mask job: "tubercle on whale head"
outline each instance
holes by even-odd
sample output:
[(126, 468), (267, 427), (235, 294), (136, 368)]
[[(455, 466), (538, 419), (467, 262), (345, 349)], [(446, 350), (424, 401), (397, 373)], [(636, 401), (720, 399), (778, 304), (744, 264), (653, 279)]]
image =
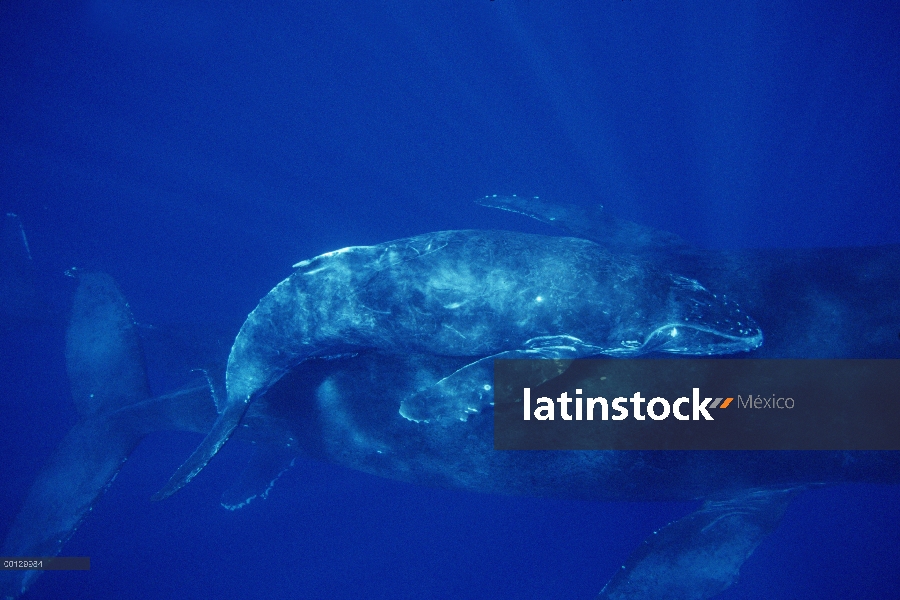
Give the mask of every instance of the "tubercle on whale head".
[(648, 351), (697, 356), (730, 354), (753, 351), (763, 344), (763, 333), (758, 324), (733, 301), (722, 295), (712, 293), (695, 280), (672, 274), (672, 285), (669, 292), (666, 317), (663, 323), (648, 335), (645, 341), (645, 347)]

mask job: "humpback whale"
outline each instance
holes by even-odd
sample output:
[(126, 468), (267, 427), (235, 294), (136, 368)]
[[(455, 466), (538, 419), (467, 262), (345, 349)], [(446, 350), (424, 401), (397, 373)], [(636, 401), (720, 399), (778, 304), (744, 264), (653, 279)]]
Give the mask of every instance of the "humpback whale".
[(265, 296), (243, 324), (232, 348), (226, 372), (226, 396), (218, 421), (196, 452), (182, 465), (156, 499), (168, 497), (193, 478), (228, 439), (250, 403), (294, 367), (307, 359), (369, 349), (393, 353), (413, 353), (476, 358), (433, 386), (402, 401), (402, 415), (416, 421), (463, 419), (489, 405), (493, 358), (574, 358), (598, 355), (634, 356), (653, 351), (687, 355), (717, 355), (753, 350), (763, 342), (760, 328), (735, 303), (711, 293), (696, 280), (659, 270), (632, 257), (610, 253), (587, 239), (540, 236), (501, 231), (443, 231), (373, 246), (345, 248), (297, 263), (295, 272)]
[[(457, 377), (468, 383), (482, 380), (478, 369), (467, 368), (483, 359), (480, 354), (440, 353), (424, 343), (400, 340), (404, 347), (325, 343), (273, 380), (246, 409), (234, 436), (257, 442), (257, 457), (222, 502), (233, 509), (262, 494), (299, 453), (402, 481), (494, 493), (618, 500), (705, 499), (700, 509), (649, 537), (604, 588), (601, 598), (708, 598), (732, 584), (743, 561), (775, 526), (790, 499), (809, 485), (846, 481), (897, 482), (900, 477), (899, 453), (785, 452), (493, 452), (489, 409), (447, 418), (410, 418), (403, 409), (404, 402), (421, 397), (422, 390), (449, 390), (440, 383)], [(55, 554), (102, 492), (130, 451), (146, 433), (170, 427), (207, 434), (228, 408), (214, 402), (205, 383), (160, 396), (151, 396), (142, 377), (142, 358), (124, 299), (107, 276), (82, 274), (67, 338), (69, 374), (82, 419), (41, 473), (3, 546), (10, 555)], [(717, 254), (698, 267), (683, 263), (680, 272), (705, 282), (715, 280), (731, 293), (746, 291), (741, 298), (759, 320), (768, 340), (750, 355), (801, 356), (826, 335), (831, 356), (897, 356), (893, 331), (886, 337), (886, 324), (895, 323), (900, 315), (895, 296), (900, 249), (886, 248), (775, 257), (768, 253)], [(734, 344), (736, 323), (749, 323), (730, 301), (721, 301), (707, 312), (723, 323), (717, 330), (704, 320), (693, 340), (698, 354), (715, 347), (709, 343)], [(584, 348), (579, 331), (559, 329), (548, 344), (519, 339), (517, 347), (490, 347), (485, 353), (521, 352), (527, 355), (577, 356)], [(693, 292), (700, 301), (687, 305), (705, 307), (712, 293), (679, 284), (670, 270), (645, 267), (646, 278), (668, 291), (658, 299)], [(814, 299), (825, 297), (855, 319), (831, 322), (823, 329), (821, 311), (812, 310)], [(783, 290), (764, 284), (774, 275), (793, 277), (792, 298), (801, 308), (790, 314), (783, 313)], [(675, 349), (683, 354), (688, 345), (654, 338), (652, 326), (671, 327), (668, 313), (645, 330), (646, 347)], [(0, 591), (11, 598), (23, 592), (34, 576), (6, 573)], [(380, 292), (370, 299), (365, 294), (385, 287), (377, 275), (372, 286), (361, 284), (364, 294), (350, 300), (379, 309)], [(452, 396), (438, 411), (470, 406), (471, 397), (454, 402)], [(825, 284), (815, 273), (840, 274), (841, 285)], [(324, 265), (301, 264), (288, 282)], [(819, 338), (797, 340), (797, 332), (818, 332)], [(602, 340), (585, 335), (592, 347), (601, 347)], [(749, 346), (760, 341), (752, 334), (743, 339)], [(630, 265), (627, 257), (608, 258)], [(274, 339), (269, 332), (255, 343)]]

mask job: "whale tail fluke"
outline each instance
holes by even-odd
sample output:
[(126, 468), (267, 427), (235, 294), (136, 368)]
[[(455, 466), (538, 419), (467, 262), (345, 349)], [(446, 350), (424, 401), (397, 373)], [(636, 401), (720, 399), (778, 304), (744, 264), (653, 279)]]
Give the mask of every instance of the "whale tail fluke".
[[(206, 431), (215, 417), (215, 410), (206, 387), (201, 385), (158, 398), (151, 398), (140, 343), (128, 305), (112, 278), (102, 273), (80, 273), (66, 339), (66, 360), (72, 395), (80, 418), (62, 441), (32, 485), (2, 547), (3, 556), (56, 556), (119, 471), (125, 461), (147, 432), (168, 427)], [(41, 571), (0, 571), (0, 598), (16, 598), (27, 590)]]
[[(125, 423), (118, 412), (120, 408), (147, 400), (149, 394), (143, 359), (128, 307), (112, 278), (103, 274), (82, 274), (76, 294), (66, 340), (66, 358), (72, 393), (79, 415), (79, 421), (66, 436), (36, 479), (4, 543), (3, 554), (7, 556), (55, 556), (117, 473), (123, 463), (142, 437), (140, 430)], [(3, 595), (14, 598), (26, 590), (39, 571), (6, 572)]]

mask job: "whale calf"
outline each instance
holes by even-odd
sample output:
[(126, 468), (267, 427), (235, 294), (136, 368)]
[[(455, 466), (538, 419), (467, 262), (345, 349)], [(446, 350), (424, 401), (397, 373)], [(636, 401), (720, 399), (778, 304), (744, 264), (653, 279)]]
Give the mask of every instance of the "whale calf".
[(625, 357), (657, 352), (701, 356), (751, 351), (762, 344), (762, 333), (755, 321), (730, 300), (707, 291), (698, 281), (663, 270), (633, 257), (615, 254), (586, 239), (542, 236), (503, 231), (460, 230), (431, 233), (372, 246), (344, 248), (295, 264), (296, 271), (267, 294), (245, 321), (232, 347), (226, 372), (226, 397), (211, 433), (154, 498), (166, 498), (192, 479), (226, 441), (250, 404), (292, 368), (310, 358), (339, 356), (363, 350), (472, 358), (447, 378), (404, 399), (399, 407), (404, 417), (414, 421), (463, 420), (493, 403), (488, 384), (472, 387), (471, 382), (489, 382), (493, 358), (575, 358), (600, 355)]

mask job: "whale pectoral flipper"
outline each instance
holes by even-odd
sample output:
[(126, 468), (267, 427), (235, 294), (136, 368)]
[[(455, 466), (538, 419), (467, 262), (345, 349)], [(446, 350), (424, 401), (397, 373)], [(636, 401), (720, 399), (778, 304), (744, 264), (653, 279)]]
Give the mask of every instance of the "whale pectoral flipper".
[(726, 500), (708, 500), (695, 512), (662, 528), (649, 537), (633, 554), (599, 594), (598, 600), (641, 598), (645, 600), (707, 600), (725, 590), (736, 580), (741, 566), (765, 537), (776, 528), (788, 504), (805, 486), (783, 489), (758, 489), (746, 491)]
[(176, 471), (162, 489), (151, 497), (152, 500), (157, 501), (167, 498), (191, 481), (206, 465), (231, 436), (247, 409), (249, 404), (244, 401), (227, 405), (214, 424), (212, 429), (198, 447), (191, 455)]
[(615, 217), (604, 211), (600, 204), (579, 205), (561, 202), (551, 202), (538, 197), (494, 195), (475, 200), (476, 204), (522, 215), (550, 225), (569, 235), (591, 240), (606, 248), (619, 253), (635, 253), (654, 260), (663, 265), (681, 264), (679, 258), (694, 262), (700, 259), (697, 251), (675, 234), (650, 228), (631, 221)]
[(281, 475), (293, 466), (297, 453), (296, 449), (284, 446), (278, 446), (267, 444), (262, 444), (257, 446), (247, 466), (236, 482), (223, 494), (220, 502), (223, 507), (229, 510), (236, 510), (245, 506), (257, 498), (266, 498), (273, 485)]
[(452, 420), (459, 421), (466, 421), (469, 415), (477, 413), (493, 403), (492, 371), (494, 358), (503, 358), (509, 352), (484, 358), (463, 367), (429, 387), (402, 400), (399, 412), (406, 419), (417, 422), (446, 421)]
[[(574, 359), (580, 353), (572, 346), (544, 346), (522, 350), (507, 351), (478, 360), (463, 367), (429, 387), (401, 401), (400, 414), (406, 419), (417, 422), (450, 421), (466, 421), (471, 414), (477, 414), (494, 403), (493, 376), (494, 359)], [(537, 378), (532, 385), (538, 385), (560, 374), (568, 368), (570, 360), (557, 360), (539, 373), (531, 371)]]

